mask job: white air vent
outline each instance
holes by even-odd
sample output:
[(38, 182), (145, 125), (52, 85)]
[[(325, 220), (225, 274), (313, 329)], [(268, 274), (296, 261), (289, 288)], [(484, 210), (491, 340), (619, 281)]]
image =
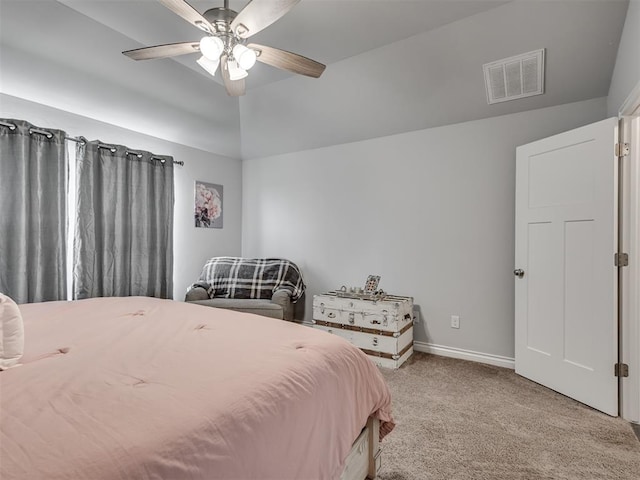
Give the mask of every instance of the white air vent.
[(489, 104), (497, 103), (542, 94), (544, 90), (544, 49), (543, 49), (504, 59), (483, 65), (487, 95), (487, 100)]

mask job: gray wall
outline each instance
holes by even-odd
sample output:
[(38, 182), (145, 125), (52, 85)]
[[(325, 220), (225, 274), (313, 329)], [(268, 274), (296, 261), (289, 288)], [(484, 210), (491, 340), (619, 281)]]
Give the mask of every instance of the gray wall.
[[(41, 127), (62, 129), (72, 136), (82, 135), (90, 139), (98, 139), (104, 142), (122, 144), (134, 149), (148, 150), (158, 154), (168, 155), (185, 162), (184, 167), (176, 165), (175, 171), (174, 264), (174, 298), (182, 301), (187, 287), (196, 280), (206, 259), (219, 255), (239, 255), (241, 240), (241, 181), (242, 167), (240, 161), (170, 142), (64, 111), (0, 93), (0, 117), (23, 119)], [(224, 229), (195, 228), (193, 222), (194, 184), (195, 179), (224, 185)]]
[[(600, 98), (581, 102), (335, 146), (243, 161), (243, 256), (284, 256), (300, 264), (308, 286), (306, 321), (311, 319), (310, 305), (313, 295), (344, 285), (363, 285), (367, 274), (382, 275), (380, 287), (391, 293), (413, 296), (423, 315), (414, 337), (419, 341), (507, 357), (514, 356), (514, 294), (513, 287), (515, 171), (515, 147), (520, 145), (605, 118), (606, 98)], [(450, 329), (450, 315), (460, 315), (460, 330)]]
[(617, 116), (619, 110), (623, 103), (636, 85), (640, 84), (640, 0), (631, 0), (628, 9), (617, 55), (617, 58), (611, 82), (607, 104), (608, 116)]

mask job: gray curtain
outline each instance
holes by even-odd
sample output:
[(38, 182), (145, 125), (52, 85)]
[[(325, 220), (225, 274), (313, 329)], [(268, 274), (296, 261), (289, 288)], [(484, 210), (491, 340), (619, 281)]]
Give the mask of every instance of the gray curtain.
[(0, 124), (0, 291), (11, 297), (18, 303), (24, 303), (66, 299), (66, 239), (67, 217), (66, 205), (67, 191), (67, 163), (65, 145), (65, 131), (46, 129), (47, 134), (37, 133), (32, 129), (41, 130), (27, 122), (13, 119), (0, 119), (3, 124), (16, 125), (13, 129)]
[(173, 208), (174, 202), (173, 161), (172, 157), (152, 155), (148, 152), (132, 152), (122, 146), (105, 146), (97, 141), (78, 143), (76, 153), (77, 175), (77, 219), (74, 249), (74, 298), (135, 295), (171, 298), (173, 286)]

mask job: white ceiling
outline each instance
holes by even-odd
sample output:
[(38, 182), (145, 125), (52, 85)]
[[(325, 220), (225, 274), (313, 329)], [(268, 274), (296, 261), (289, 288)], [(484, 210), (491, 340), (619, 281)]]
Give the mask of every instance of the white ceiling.
[[(195, 64), (196, 54), (170, 59), (134, 62), (119, 52), (150, 45), (196, 40), (201, 32), (154, 0), (0, 0), (0, 91), (10, 94), (227, 156), (258, 156), (332, 144), (540, 107), (606, 95), (627, 6), (627, 0), (365, 0), (302, 0), (290, 13), (250, 40), (295, 52), (327, 64), (327, 71), (319, 80), (296, 76), (259, 63), (250, 72), (247, 95), (240, 100), (227, 97), (222, 86)], [(485, 105), (481, 63), (543, 47), (548, 49), (547, 91), (543, 96), (496, 106)], [(367, 107), (376, 97), (396, 103), (396, 96), (402, 95), (401, 105), (420, 102), (419, 113), (393, 112), (403, 120), (374, 122)], [(223, 1), (192, 1), (192, 5), (201, 12), (222, 5)], [(330, 125), (332, 118), (340, 118), (345, 107), (348, 111), (349, 125)], [(231, 0), (231, 8), (238, 11), (248, 2)], [(269, 123), (268, 138), (261, 138), (261, 124)], [(304, 130), (302, 118), (311, 119), (312, 129)], [(353, 89), (355, 79), (363, 85), (363, 93)], [(309, 140), (286, 143), (289, 136)], [(456, 115), (441, 115), (443, 105)], [(476, 109), (465, 113), (470, 101)], [(361, 94), (360, 104), (351, 100)]]
[[(428, 0), (424, 1), (386, 0), (304, 0), (279, 21), (251, 38), (251, 42), (272, 46), (295, 52), (325, 64), (330, 64), (486, 10), (507, 2), (508, 0)], [(201, 32), (154, 0), (123, 1), (113, 0), (94, 1), (80, 0), (60, 0), (60, 2), (96, 21), (132, 39), (132, 48), (168, 43), (197, 40), (203, 36)], [(259, 63), (246, 81), (248, 89), (288, 77), (289, 73)], [(194, 0), (189, 3), (201, 13), (209, 9), (223, 6), (223, 0), (213, 1)], [(208, 75), (195, 62), (197, 54), (173, 59), (203, 75)], [(239, 12), (249, 2), (235, 0), (228, 2), (231, 9)]]

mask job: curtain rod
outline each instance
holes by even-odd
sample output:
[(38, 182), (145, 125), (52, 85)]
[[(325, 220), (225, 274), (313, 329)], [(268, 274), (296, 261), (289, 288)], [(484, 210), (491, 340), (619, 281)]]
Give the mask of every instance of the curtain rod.
[[(46, 130), (35, 128), (30, 128), (29, 131), (30, 134), (36, 133), (39, 134), (44, 135), (49, 139), (53, 137), (52, 133)], [(77, 137), (65, 136), (65, 140), (67, 140), (85, 145), (85, 141), (81, 138)], [(0, 125), (8, 128), (12, 131), (16, 129), (16, 125), (11, 123), (0, 121)], [(98, 144), (98, 147), (108, 149), (112, 152), (115, 152), (116, 150), (114, 146), (102, 144)], [(142, 154), (138, 152), (128, 150), (124, 153), (127, 155), (131, 154), (141, 158)], [(156, 156), (152, 156), (151, 159), (154, 160), (158, 160), (164, 163), (165, 159)], [(173, 160), (173, 163), (184, 167), (184, 161), (179, 161)]]
[[(135, 151), (130, 150), (126, 150), (125, 153), (127, 155), (134, 155), (138, 158), (142, 158), (143, 157), (143, 153)], [(158, 160), (162, 162), (163, 163), (165, 163), (165, 159), (160, 157), (154, 156), (152, 155), (151, 159), (154, 160)], [(99, 145), (100, 148), (109, 148), (113, 153), (113, 149), (114, 150), (112, 146), (103, 145)], [(179, 165), (184, 166), (184, 161), (179, 161), (173, 160), (173, 163)]]
[[(112, 145), (98, 143), (98, 148), (106, 149), (114, 153), (116, 152), (116, 147)], [(140, 152), (129, 150), (125, 150), (125, 155), (134, 155), (138, 158), (142, 158), (143, 154)], [(166, 159), (156, 156), (152, 155), (150, 160), (157, 160), (161, 162), (161, 163), (165, 163)], [(184, 166), (184, 161), (179, 161), (173, 160), (173, 163), (179, 165)]]

